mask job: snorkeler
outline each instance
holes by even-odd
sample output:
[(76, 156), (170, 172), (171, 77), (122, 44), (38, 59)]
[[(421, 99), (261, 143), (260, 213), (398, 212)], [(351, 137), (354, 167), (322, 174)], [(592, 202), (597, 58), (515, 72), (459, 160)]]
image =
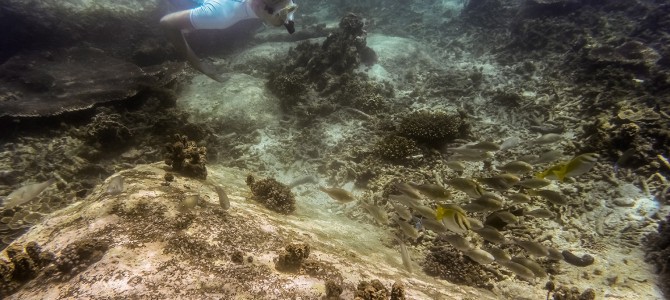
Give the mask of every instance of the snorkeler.
[(297, 7), (293, 0), (169, 0), (173, 5), (181, 10), (164, 16), (160, 21), (161, 26), (167, 31), (168, 37), (174, 45), (177, 51), (186, 57), (191, 66), (212, 79), (220, 82), (225, 81), (211, 67), (202, 63), (192, 50), (184, 38), (183, 33), (201, 29), (225, 29), (245, 19), (260, 18), (265, 22), (277, 27), (283, 25), (291, 35), (295, 30), (294, 26), (293, 15)]

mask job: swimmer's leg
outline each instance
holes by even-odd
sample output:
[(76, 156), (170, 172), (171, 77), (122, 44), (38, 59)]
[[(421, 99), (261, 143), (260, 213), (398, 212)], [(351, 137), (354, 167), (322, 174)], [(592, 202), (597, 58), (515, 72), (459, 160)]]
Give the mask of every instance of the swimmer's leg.
[(173, 44), (179, 53), (186, 56), (186, 58), (192, 67), (214, 80), (221, 82), (225, 81), (212, 70), (210, 66), (204, 65), (192, 50), (183, 36), (182, 30), (192, 31), (194, 28), (190, 21), (190, 10), (185, 10), (165, 15), (160, 21), (161, 26), (166, 30), (169, 39)]

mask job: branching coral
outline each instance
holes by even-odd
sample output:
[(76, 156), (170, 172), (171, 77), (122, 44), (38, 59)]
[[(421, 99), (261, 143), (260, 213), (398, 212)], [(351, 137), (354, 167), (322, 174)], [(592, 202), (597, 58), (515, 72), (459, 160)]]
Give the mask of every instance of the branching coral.
[(175, 135), (176, 142), (166, 145), (167, 155), (165, 163), (172, 166), (173, 170), (185, 174), (183, 175), (192, 176), (198, 178), (205, 179), (207, 175), (206, 165), (206, 147), (200, 147), (193, 141), (188, 141), (188, 137), (181, 135)]
[(249, 186), (255, 198), (265, 206), (270, 209), (281, 213), (286, 214), (293, 212), (295, 209), (295, 197), (288, 186), (285, 185), (272, 178), (268, 178), (258, 181), (257, 182), (253, 175), (249, 175), (246, 180), (247, 185)]

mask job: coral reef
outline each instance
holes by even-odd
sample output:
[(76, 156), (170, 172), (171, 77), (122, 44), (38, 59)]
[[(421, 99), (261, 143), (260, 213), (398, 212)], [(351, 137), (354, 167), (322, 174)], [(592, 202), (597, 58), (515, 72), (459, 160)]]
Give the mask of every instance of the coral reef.
[(295, 209), (295, 197), (288, 186), (279, 182), (273, 178), (268, 178), (258, 181), (257, 182), (253, 175), (248, 175), (246, 182), (247, 186), (249, 186), (256, 200), (260, 202), (266, 207), (277, 212), (285, 214), (292, 213)]
[(167, 155), (165, 162), (166, 164), (171, 166), (174, 171), (179, 172), (187, 176), (191, 176), (197, 178), (206, 179), (207, 174), (206, 165), (206, 148), (197, 146), (196, 142), (187, 140), (189, 139), (185, 135), (174, 135), (176, 142), (166, 145)]
[(111, 113), (107, 110), (104, 110), (94, 116), (91, 122), (84, 128), (83, 139), (85, 140), (95, 148), (104, 151), (118, 149), (128, 145), (131, 141), (132, 135), (131, 131), (124, 125), (120, 114)]
[(458, 251), (447, 245), (440, 247), (431, 247), (429, 252), (427, 253), (423, 268), (426, 274), (444, 279), (452, 283), (471, 286), (488, 289), (493, 289), (493, 284), (489, 281), (493, 276), (480, 264), (471, 260), (463, 255)]
[(275, 261), (275, 268), (280, 271), (289, 272), (294, 272), (300, 269), (302, 264), (305, 259), (307, 259), (310, 253), (310, 248), (308, 244), (302, 243), (294, 243), (286, 246), (284, 250), (280, 251)]
[(442, 112), (419, 111), (410, 114), (401, 120), (398, 130), (398, 134), (411, 139), (417, 142), (425, 144), (434, 147), (438, 147), (452, 140), (463, 136), (467, 129), (466, 124), (461, 116)]
[(54, 261), (54, 257), (53, 253), (41, 250), (40, 246), (35, 242), (29, 242), (24, 247), (19, 244), (12, 245), (5, 249), (6, 254), (10, 261), (0, 260), (0, 298), (10, 295), (23, 284), (37, 277), (38, 273), (47, 265)]
[(55, 262), (55, 265), (58, 271), (60, 271), (63, 280), (66, 280), (86, 269), (90, 265), (100, 260), (103, 256), (109, 247), (109, 242), (98, 239), (83, 239), (74, 242), (66, 246), (60, 253)]
[(670, 260), (668, 259), (670, 256), (670, 213), (666, 218), (666, 219), (660, 222), (658, 228), (657, 232), (649, 234), (645, 239), (646, 250), (645, 261), (655, 266), (655, 270), (658, 274), (661, 288), (666, 297), (670, 297)]
[(595, 293), (593, 289), (587, 289), (580, 293), (579, 289), (575, 287), (570, 288), (562, 286), (560, 286), (554, 290), (550, 292), (553, 300), (592, 300), (596, 298)]
[(340, 295), (343, 291), (343, 289), (341, 285), (332, 280), (327, 280), (325, 284), (326, 295), (326, 299), (329, 300), (334, 299), (332, 300), (340, 299)]
[(401, 136), (391, 135), (386, 137), (374, 145), (372, 151), (374, 154), (385, 160), (393, 162), (400, 162), (406, 159), (408, 157), (420, 153), (420, 149), (415, 141)]
[(389, 290), (378, 280), (376, 279), (370, 282), (362, 281), (359, 283), (356, 291), (354, 297), (355, 300), (385, 300), (389, 299)]

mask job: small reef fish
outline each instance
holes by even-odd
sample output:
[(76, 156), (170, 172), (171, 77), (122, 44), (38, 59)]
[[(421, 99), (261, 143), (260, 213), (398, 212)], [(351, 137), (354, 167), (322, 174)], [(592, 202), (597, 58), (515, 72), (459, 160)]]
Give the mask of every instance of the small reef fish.
[(404, 219), (405, 220), (410, 220), (412, 219), (412, 215), (410, 211), (405, 207), (394, 202), (390, 202), (393, 207), (400, 218)]
[(411, 198), (418, 199), (422, 199), (421, 193), (409, 184), (405, 182), (400, 182), (402, 183), (396, 183), (395, 185), (396, 189), (402, 193), (403, 194)]
[(502, 173), (504, 174), (499, 174), (491, 177), (483, 178), (478, 178), (478, 182), (479, 181), (490, 187), (495, 190), (504, 191), (510, 189), (512, 186), (520, 181), (520, 178), (515, 175), (507, 173)]
[(461, 206), (461, 208), (468, 212), (474, 213), (481, 212), (490, 211), (490, 209), (486, 208), (486, 207), (476, 203), (473, 201), (469, 203)]
[(493, 157), (493, 153), (492, 155), (491, 152), (485, 152), (478, 150), (469, 149), (469, 151), (467, 154), (461, 153), (455, 154), (450, 157), (451, 160), (472, 161), (481, 161), (489, 159)]
[(492, 213), (504, 222), (510, 224), (514, 224), (518, 222), (518, 218), (513, 214), (508, 211), (500, 211)]
[(533, 163), (537, 164), (550, 163), (560, 159), (563, 155), (564, 154), (560, 151), (556, 150), (551, 150), (544, 152), (537, 157), (533, 162)]
[(389, 222), (387, 213), (386, 212), (383, 208), (378, 206), (374, 204), (369, 204), (364, 202), (360, 204), (363, 206), (363, 207), (377, 222), (383, 225), (388, 225)]
[(549, 251), (547, 247), (538, 242), (532, 241), (522, 240), (516, 239), (515, 238), (514, 243), (519, 246), (525, 250), (530, 254), (537, 257), (542, 257), (547, 256), (549, 255)]
[(544, 268), (536, 262), (528, 258), (516, 256), (511, 259), (511, 261), (519, 264), (522, 265), (530, 270), (537, 277), (543, 278), (547, 277), (547, 274)]
[(196, 194), (189, 194), (191, 195), (187, 195), (182, 199), (181, 204), (181, 209), (184, 211), (193, 209), (197, 206), (200, 201), (200, 196)]
[(515, 274), (523, 279), (528, 281), (533, 283), (535, 279), (535, 275), (531, 270), (524, 266), (518, 263), (514, 262), (510, 260), (511, 261), (498, 261), (498, 263)]
[(505, 244), (506, 240), (504, 236), (496, 229), (490, 226), (484, 226), (483, 228), (476, 230), (472, 230), (485, 240), (495, 244)]
[(414, 227), (414, 226), (404, 221), (398, 219), (394, 219), (395, 222), (403, 233), (404, 234), (410, 238), (415, 240), (419, 237), (419, 233)]
[(426, 218), (422, 220), (422, 225), (425, 229), (430, 230), (436, 233), (441, 233), (446, 232), (449, 230), (447, 226), (443, 223), (435, 220), (431, 218)]
[(530, 189), (536, 189), (544, 187), (550, 185), (551, 183), (550, 181), (543, 178), (539, 178), (535, 177), (536, 178), (531, 178), (520, 181), (517, 183), (515, 185)]
[(483, 141), (475, 144), (469, 145), (465, 145), (466, 148), (471, 149), (486, 151), (497, 151), (501, 149), (500, 145), (496, 143), (488, 141)]
[(524, 174), (532, 171), (534, 167), (530, 164), (526, 162), (522, 161), (512, 161), (502, 166), (498, 167), (497, 168), (502, 171), (515, 174)]
[(586, 153), (575, 157), (568, 162), (563, 164), (558, 164), (553, 166), (542, 172), (537, 175), (538, 178), (555, 178), (561, 181), (565, 181), (565, 178), (579, 176), (584, 174), (591, 170), (595, 165), (599, 156), (594, 153)]
[(481, 196), (484, 192), (479, 184), (473, 180), (465, 178), (456, 178), (446, 181), (447, 184), (458, 190), (463, 192), (472, 198), (476, 198)]
[(329, 188), (321, 186), (319, 186), (319, 190), (325, 193), (331, 197), (332, 199), (342, 203), (347, 203), (352, 201), (355, 200), (354, 196), (350, 192), (340, 188)]
[(219, 201), (220, 206), (225, 210), (228, 210), (230, 207), (230, 202), (228, 197), (225, 191), (222, 187), (217, 185), (215, 188)]
[(400, 194), (402, 195), (391, 195), (390, 194), (389, 199), (403, 204), (407, 206), (408, 207), (414, 207), (420, 205), (421, 205), (418, 199), (410, 197), (404, 194)]
[(430, 219), (435, 219), (436, 217), (436, 211), (430, 207), (428, 206), (422, 205), (418, 205), (413, 207), (414, 210), (419, 214), (425, 218)]
[(468, 256), (471, 259), (480, 264), (485, 265), (490, 263), (494, 261), (495, 259), (493, 255), (483, 250), (478, 248), (475, 248), (464, 252), (464, 255)]
[(502, 142), (502, 143), (500, 146), (500, 150), (505, 150), (513, 148), (517, 146), (521, 143), (521, 139), (520, 138), (515, 136), (516, 137), (511, 137)]
[(480, 207), (484, 209), (479, 211), (490, 211), (494, 210), (501, 209), (503, 205), (502, 201), (496, 198), (492, 197), (482, 196), (472, 201), (471, 203)]
[(49, 186), (55, 182), (53, 178), (46, 181), (40, 183), (36, 183), (25, 185), (19, 188), (8, 195), (4, 200), (4, 208), (9, 209), (21, 205), (30, 201), (37, 197), (37, 196)]
[(124, 188), (124, 178), (120, 175), (118, 175), (110, 179), (106, 192), (109, 195), (117, 195), (123, 192)]
[(440, 185), (436, 184), (419, 184), (409, 183), (409, 185), (416, 189), (422, 194), (430, 199), (438, 201), (443, 200), (447, 200), (451, 197), (451, 193), (445, 188)]
[(560, 140), (561, 140), (562, 136), (560, 134), (552, 133), (547, 133), (549, 134), (545, 134), (534, 140), (530, 143), (537, 145), (541, 145), (554, 143)]
[(529, 194), (539, 196), (554, 204), (559, 205), (566, 205), (568, 202), (565, 197), (558, 192), (551, 190), (531, 190), (530, 189)]
[(480, 229), (484, 227), (483, 223), (479, 220), (471, 217), (467, 217), (469, 224), (470, 222), (471, 229)]
[(548, 258), (552, 260), (554, 260), (559, 261), (564, 259), (562, 252), (552, 247), (547, 247), (549, 252)]
[(447, 161), (446, 160), (445, 165), (453, 170), (458, 172), (462, 172), (465, 170), (466, 166), (462, 162), (458, 161)]
[(413, 270), (410, 257), (407, 249), (405, 245), (402, 241), (399, 241), (401, 257), (403, 264), (403, 265), (409, 273), (413, 273)]
[(436, 217), (438, 221), (442, 221), (447, 228), (452, 231), (456, 233), (466, 233), (471, 227), (468, 218), (467, 218), (464, 210), (459, 207), (455, 205), (448, 204), (443, 206), (442, 205), (438, 205), (436, 213)]
[(318, 182), (317, 178), (311, 175), (306, 175), (296, 179), (290, 183), (289, 182), (288, 187), (292, 189), (293, 188), (301, 185), (313, 183), (312, 184), (318, 183)]
[(488, 248), (487, 247), (487, 252), (491, 253), (495, 259), (495, 260), (499, 262), (502, 261), (510, 261), (511, 257), (508, 253), (501, 249), (497, 247), (492, 246)]
[(538, 208), (540, 209), (536, 209), (526, 212), (524, 212), (524, 215), (531, 216), (538, 218), (554, 218), (555, 216), (552, 212), (544, 208)]
[(466, 239), (462, 236), (457, 234), (446, 234), (440, 236), (440, 239), (446, 241), (450, 244), (456, 249), (464, 252), (473, 249), (473, 245)]
[(527, 203), (531, 201), (531, 199), (528, 195), (520, 193), (514, 193), (510, 195), (509, 194), (508, 199), (514, 203)]

